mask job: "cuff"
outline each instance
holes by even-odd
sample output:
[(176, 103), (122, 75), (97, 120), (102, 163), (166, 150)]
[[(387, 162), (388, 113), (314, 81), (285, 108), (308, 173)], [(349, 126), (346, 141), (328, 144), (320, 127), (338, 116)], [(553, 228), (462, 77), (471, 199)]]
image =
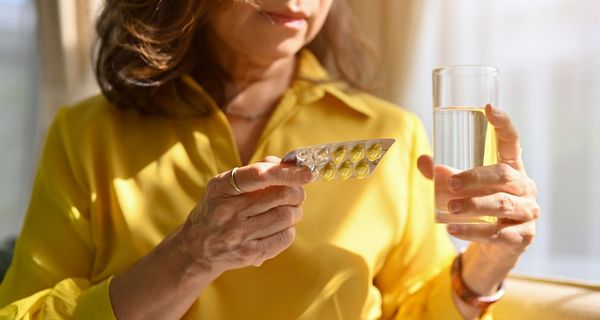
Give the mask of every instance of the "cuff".
[[(430, 319), (439, 319), (460, 320), (464, 319), (456, 306), (452, 295), (451, 276), (451, 264), (442, 270), (442, 271), (436, 278), (434, 287), (429, 298), (427, 307), (428, 313)], [(493, 319), (491, 312), (493, 307), (491, 307), (479, 318), (483, 320), (489, 320)]]
[(77, 302), (77, 306), (74, 314), (74, 318), (79, 319), (99, 320), (104, 319), (116, 320), (112, 307), (109, 294), (109, 287), (112, 277), (91, 287), (80, 295)]

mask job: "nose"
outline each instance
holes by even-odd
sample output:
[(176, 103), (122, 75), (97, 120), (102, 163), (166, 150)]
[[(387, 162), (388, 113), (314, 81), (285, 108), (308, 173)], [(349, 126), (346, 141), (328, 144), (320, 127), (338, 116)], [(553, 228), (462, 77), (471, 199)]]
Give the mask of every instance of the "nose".
[(301, 0), (292, 0), (292, 4), (294, 7), (301, 8), (303, 7), (303, 2), (305, 1)]

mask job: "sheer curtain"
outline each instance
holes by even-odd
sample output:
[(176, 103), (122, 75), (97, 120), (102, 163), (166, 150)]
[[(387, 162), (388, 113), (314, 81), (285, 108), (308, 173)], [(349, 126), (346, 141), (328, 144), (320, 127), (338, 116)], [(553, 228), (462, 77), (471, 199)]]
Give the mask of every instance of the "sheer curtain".
[(91, 65), (92, 22), (102, 0), (0, 0), (0, 97), (2, 101), (0, 123), (0, 248), (5, 239), (15, 237), (20, 230), (31, 191), (31, 184), (41, 146), (48, 126), (60, 106), (72, 103), (98, 91), (93, 76)]
[(40, 58), (43, 67), (42, 78), (42, 117), (44, 131), (52, 120), (57, 109), (65, 105), (73, 103), (98, 92), (92, 69), (92, 48), (94, 32), (93, 23), (102, 2), (101, 0), (62, 0), (56, 1), (36, 0), (37, 11), (39, 17), (38, 28), (39, 34)]
[[(386, 1), (370, 2), (351, 0), (359, 6), (372, 7), (368, 10), (358, 11), (366, 29), (384, 52), (385, 70), (397, 76), (386, 76), (385, 87), (378, 92), (382, 96), (410, 109), (419, 115), (431, 133), (431, 70), (438, 65), (479, 64), (496, 66), (500, 71), (500, 106), (509, 112), (520, 131), (524, 153), (523, 157), (529, 174), (538, 184), (542, 217), (538, 224), (538, 235), (534, 244), (526, 253), (516, 271), (532, 274), (584, 279), (600, 283), (600, 205), (597, 197), (600, 193), (600, 63), (600, 2), (595, 0), (503, 0), (415, 0), (399, 1), (413, 8), (408, 19), (405, 12)], [(412, 34), (404, 48), (410, 53), (387, 51), (390, 43), (407, 40), (398, 34)]]
[[(0, 252), (5, 245), (4, 242), (18, 233), (28, 197), (32, 175), (32, 168), (36, 162), (35, 158), (38, 141), (38, 120), (36, 108), (39, 101), (38, 90), (39, 65), (37, 61), (37, 50), (35, 38), (35, 24), (36, 18), (33, 4), (25, 0), (0, 0), (0, 144)], [(0, 254), (0, 270), (2, 266), (2, 258)]]

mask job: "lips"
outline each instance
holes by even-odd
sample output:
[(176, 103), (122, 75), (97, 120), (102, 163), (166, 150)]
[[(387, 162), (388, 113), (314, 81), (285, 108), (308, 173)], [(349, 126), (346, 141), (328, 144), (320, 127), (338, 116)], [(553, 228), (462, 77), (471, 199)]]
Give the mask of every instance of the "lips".
[(306, 24), (307, 16), (300, 12), (283, 12), (263, 11), (264, 15), (266, 15), (270, 21), (274, 24), (285, 26), (293, 28), (298, 28)]

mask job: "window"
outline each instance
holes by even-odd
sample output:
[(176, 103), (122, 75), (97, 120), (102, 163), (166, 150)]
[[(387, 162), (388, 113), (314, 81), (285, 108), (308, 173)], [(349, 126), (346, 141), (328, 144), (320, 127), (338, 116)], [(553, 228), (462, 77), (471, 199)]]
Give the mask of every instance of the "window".
[[(100, 0), (66, 0), (56, 1), (0, 0), (0, 96), (2, 103), (2, 115), (0, 119), (0, 188), (0, 244), (7, 239), (16, 237), (21, 228), (23, 218), (27, 208), (31, 191), (33, 177), (38, 161), (38, 155), (45, 137), (45, 133), (58, 108), (75, 102), (98, 92), (93, 75), (91, 62), (92, 22), (99, 9)], [(38, 52), (44, 53), (38, 57)]]
[(39, 91), (39, 66), (37, 62), (36, 31), (36, 19), (33, 3), (26, 0), (0, 0), (0, 96), (1, 100), (0, 133), (0, 188), (0, 243), (4, 242), (7, 238), (16, 236), (22, 223), (23, 214), (26, 209), (29, 198), (34, 168), (37, 163), (38, 146), (40, 140), (38, 126), (38, 107), (40, 98)]
[(600, 283), (600, 183), (600, 41), (598, 37), (600, 2), (593, 0), (539, 0), (519, 1), (465, 0), (437, 1), (423, 1), (417, 13), (420, 17), (413, 27), (415, 42), (408, 48), (412, 53), (408, 69), (394, 71), (408, 73), (406, 85), (396, 88), (395, 96), (387, 96), (418, 113), (431, 133), (431, 70), (437, 65), (471, 64), (493, 65), (500, 70), (500, 106), (509, 112), (520, 131), (523, 149), (523, 156), (528, 173), (538, 184), (539, 194), (538, 201), (542, 209), (542, 217), (539, 221), (537, 238), (516, 269), (517, 273), (582, 279)]

